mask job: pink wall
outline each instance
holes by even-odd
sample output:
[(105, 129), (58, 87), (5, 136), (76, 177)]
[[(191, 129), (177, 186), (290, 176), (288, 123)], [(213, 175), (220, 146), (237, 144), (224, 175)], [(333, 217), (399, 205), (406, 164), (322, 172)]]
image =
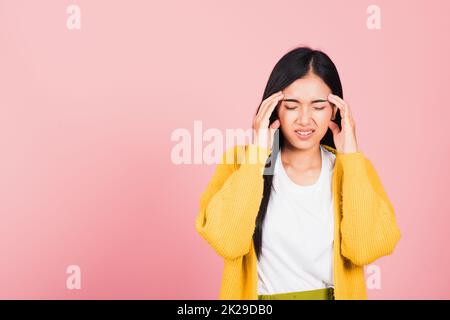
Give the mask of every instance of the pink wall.
[[(381, 289), (367, 290), (371, 299), (394, 298), (450, 298), (449, 202), (448, 196), (450, 144), (447, 140), (450, 114), (447, 92), (450, 78), (449, 1), (206, 1), (130, 1), (44, 0), (40, 1), (0, 0), (0, 218), (0, 298), (79, 298), (214, 299), (218, 297), (223, 262), (196, 232), (194, 226), (199, 198), (214, 170), (214, 165), (202, 164), (175, 165), (171, 160), (171, 133), (178, 128), (186, 128), (192, 133), (195, 120), (202, 121), (203, 129), (248, 128), (271, 70), (278, 59), (291, 48), (302, 45), (324, 50), (336, 62), (343, 83), (344, 97), (353, 109), (360, 147), (374, 164), (395, 207), (402, 237), (394, 254), (376, 261), (382, 273)], [(73, 264), (81, 267), (81, 291), (66, 288), (66, 267)], [(66, 7), (75, 3), (81, 10), (81, 30), (68, 30)], [(366, 8), (372, 4), (381, 7), (381, 30), (368, 30)]]

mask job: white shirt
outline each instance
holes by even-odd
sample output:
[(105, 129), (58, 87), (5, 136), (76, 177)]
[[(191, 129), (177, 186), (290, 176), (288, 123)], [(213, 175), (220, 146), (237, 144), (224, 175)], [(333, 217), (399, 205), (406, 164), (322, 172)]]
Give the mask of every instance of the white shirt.
[(333, 273), (332, 269), (333, 261), (334, 221), (331, 184), (332, 174), (334, 169), (335, 155), (320, 145), (322, 164), (319, 178), (313, 185), (303, 186), (297, 184), (291, 180), (285, 171), (280, 156), (282, 152), (278, 153), (275, 165), (271, 192), (266, 215), (263, 225), (262, 246), (261, 256), (257, 266), (258, 274), (258, 294), (271, 294), (320, 289), (333, 286)]

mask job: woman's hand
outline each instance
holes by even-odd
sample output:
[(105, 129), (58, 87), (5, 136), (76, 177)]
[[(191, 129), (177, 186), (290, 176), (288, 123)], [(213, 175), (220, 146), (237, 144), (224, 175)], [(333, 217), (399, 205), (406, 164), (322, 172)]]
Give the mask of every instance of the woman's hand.
[(280, 122), (277, 118), (269, 127), (270, 116), (280, 100), (284, 97), (283, 91), (278, 91), (267, 98), (262, 102), (260, 107), (253, 121), (253, 139), (252, 144), (271, 149), (274, 141), (274, 136), (275, 132), (280, 126)]
[(340, 153), (351, 153), (359, 151), (357, 145), (355, 124), (354, 120), (353, 120), (349, 106), (345, 101), (338, 96), (329, 93), (328, 100), (339, 108), (341, 116), (341, 124), (342, 130), (340, 130), (337, 124), (332, 121), (330, 121), (329, 127), (333, 133), (333, 137), (337, 152)]

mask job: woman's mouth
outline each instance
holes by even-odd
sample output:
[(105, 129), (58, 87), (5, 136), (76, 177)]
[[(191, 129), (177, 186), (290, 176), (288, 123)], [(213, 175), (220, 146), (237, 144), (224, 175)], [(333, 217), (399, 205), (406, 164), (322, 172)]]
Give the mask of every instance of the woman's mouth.
[(311, 130), (295, 130), (295, 132), (298, 137), (303, 140), (307, 140), (310, 136), (311, 137), (315, 130), (309, 129)]

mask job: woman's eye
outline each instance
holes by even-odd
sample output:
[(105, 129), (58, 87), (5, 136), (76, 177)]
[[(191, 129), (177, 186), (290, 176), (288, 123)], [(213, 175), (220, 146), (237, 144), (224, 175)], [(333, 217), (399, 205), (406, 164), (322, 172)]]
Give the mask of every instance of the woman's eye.
[[(297, 108), (295, 107), (285, 106), (286, 109), (289, 110), (293, 110)], [(321, 110), (325, 109), (325, 107), (314, 107), (315, 110)]]

